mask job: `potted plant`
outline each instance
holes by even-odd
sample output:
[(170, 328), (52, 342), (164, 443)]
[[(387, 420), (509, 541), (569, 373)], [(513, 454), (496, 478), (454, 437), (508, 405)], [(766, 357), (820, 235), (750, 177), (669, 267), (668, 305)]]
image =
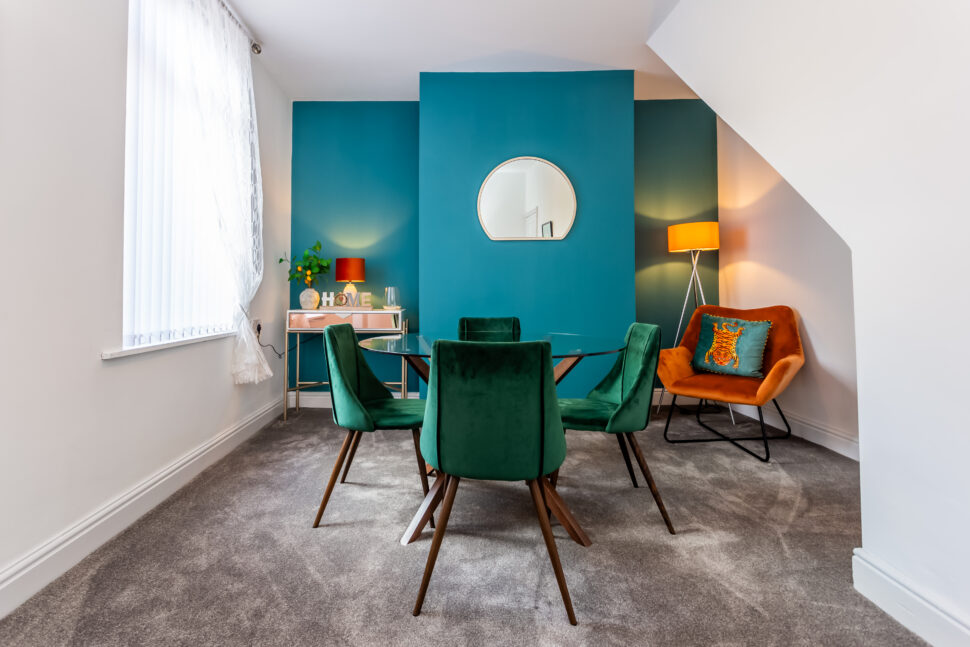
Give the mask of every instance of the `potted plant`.
[(300, 280), (307, 286), (299, 296), (300, 304), (303, 309), (316, 309), (320, 302), (320, 295), (313, 287), (318, 275), (329, 273), (331, 259), (324, 259), (319, 256), (322, 246), (320, 241), (316, 241), (314, 245), (305, 250), (301, 257), (291, 260), (285, 256), (279, 259), (279, 263), (289, 263), (289, 281)]

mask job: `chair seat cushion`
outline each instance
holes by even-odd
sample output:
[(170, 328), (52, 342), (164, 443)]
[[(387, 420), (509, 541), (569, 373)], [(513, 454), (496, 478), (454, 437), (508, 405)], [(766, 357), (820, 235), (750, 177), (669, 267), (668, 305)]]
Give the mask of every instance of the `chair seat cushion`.
[(666, 387), (669, 392), (676, 395), (734, 403), (760, 406), (765, 403), (759, 400), (758, 391), (764, 379), (759, 378), (735, 376), (728, 376), (711, 373), (699, 373), (679, 379)]
[(373, 400), (363, 404), (373, 420), (376, 429), (411, 429), (423, 426), (426, 401), (421, 399), (396, 399), (389, 398), (385, 399)]
[(613, 414), (617, 409), (618, 405), (602, 400), (585, 398), (576, 399), (568, 398), (560, 398), (559, 402), (563, 426), (570, 429), (605, 431), (607, 425)]

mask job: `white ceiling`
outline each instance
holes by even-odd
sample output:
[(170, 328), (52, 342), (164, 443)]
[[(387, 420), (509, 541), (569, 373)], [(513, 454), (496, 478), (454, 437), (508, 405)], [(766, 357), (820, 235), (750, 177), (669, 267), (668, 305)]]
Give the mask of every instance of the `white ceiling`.
[(446, 0), (230, 0), (234, 9), (264, 46), (260, 59), (290, 97), (296, 100), (417, 100), (420, 71), (545, 71), (635, 69), (635, 98), (692, 98), (696, 96), (645, 44), (648, 36), (659, 26), (678, 0)]

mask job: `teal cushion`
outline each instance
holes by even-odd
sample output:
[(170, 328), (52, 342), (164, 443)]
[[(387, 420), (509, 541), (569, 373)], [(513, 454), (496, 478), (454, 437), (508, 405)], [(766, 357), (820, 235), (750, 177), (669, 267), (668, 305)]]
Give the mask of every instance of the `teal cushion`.
[(771, 321), (754, 321), (703, 314), (700, 332), (692, 363), (695, 369), (718, 373), (750, 377), (764, 377), (761, 371), (766, 343), (771, 325)]
[(425, 405), (425, 400), (413, 399), (388, 399), (375, 400), (364, 403), (365, 408), (372, 419), (376, 429), (411, 429), (421, 427), (424, 419)]
[(585, 398), (574, 399), (570, 398), (559, 398), (559, 404), (564, 428), (597, 431), (605, 431), (609, 421), (617, 409), (619, 405), (607, 401)]

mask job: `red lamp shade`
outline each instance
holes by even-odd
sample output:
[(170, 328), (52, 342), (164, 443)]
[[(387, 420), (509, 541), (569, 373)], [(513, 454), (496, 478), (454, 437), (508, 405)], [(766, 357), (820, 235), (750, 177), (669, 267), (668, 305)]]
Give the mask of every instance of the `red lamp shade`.
[(338, 282), (361, 282), (365, 281), (365, 260), (362, 258), (336, 258), (335, 279)]

